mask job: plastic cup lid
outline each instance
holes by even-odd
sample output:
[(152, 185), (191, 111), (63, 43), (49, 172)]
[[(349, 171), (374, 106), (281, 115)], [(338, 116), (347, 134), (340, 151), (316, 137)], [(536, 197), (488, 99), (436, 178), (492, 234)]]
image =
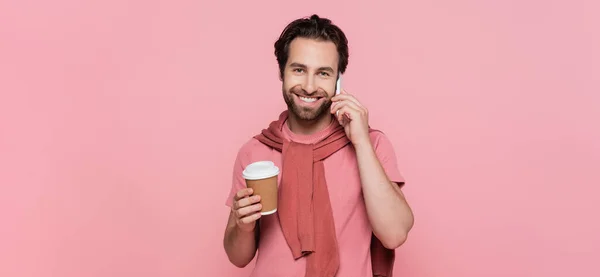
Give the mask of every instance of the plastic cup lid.
[(256, 180), (268, 178), (275, 176), (279, 174), (279, 169), (273, 162), (269, 161), (258, 161), (260, 162), (255, 162), (247, 166), (242, 173), (244, 178), (248, 180)]

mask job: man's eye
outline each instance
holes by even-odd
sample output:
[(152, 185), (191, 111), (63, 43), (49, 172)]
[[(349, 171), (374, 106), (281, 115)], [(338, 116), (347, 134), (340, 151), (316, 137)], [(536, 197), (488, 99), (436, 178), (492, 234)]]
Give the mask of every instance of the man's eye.
[(297, 68), (292, 71), (296, 72), (300, 73), (303, 72), (303, 69), (299, 68)]
[(329, 73), (325, 72), (324, 72), (319, 73), (323, 76), (327, 77), (328, 75), (329, 77)]

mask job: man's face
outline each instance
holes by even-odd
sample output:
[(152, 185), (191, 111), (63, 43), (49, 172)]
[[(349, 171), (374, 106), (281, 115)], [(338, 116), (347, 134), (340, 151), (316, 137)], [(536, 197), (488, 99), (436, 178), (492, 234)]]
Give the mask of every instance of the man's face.
[(331, 99), (334, 95), (338, 69), (338, 55), (336, 47), (334, 43), (330, 41), (318, 41), (313, 39), (297, 38), (290, 43), (288, 60), (283, 72), (282, 89), (284, 99), (290, 111), (295, 114), (298, 119), (309, 121), (320, 118), (329, 114), (329, 109), (331, 105)]

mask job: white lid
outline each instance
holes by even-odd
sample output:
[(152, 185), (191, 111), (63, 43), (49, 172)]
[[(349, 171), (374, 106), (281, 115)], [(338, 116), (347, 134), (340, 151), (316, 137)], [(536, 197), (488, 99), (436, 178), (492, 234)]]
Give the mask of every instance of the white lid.
[(279, 169), (273, 162), (269, 161), (259, 161), (251, 164), (246, 167), (242, 174), (245, 179), (250, 180), (256, 180), (269, 178), (275, 176), (279, 174)]

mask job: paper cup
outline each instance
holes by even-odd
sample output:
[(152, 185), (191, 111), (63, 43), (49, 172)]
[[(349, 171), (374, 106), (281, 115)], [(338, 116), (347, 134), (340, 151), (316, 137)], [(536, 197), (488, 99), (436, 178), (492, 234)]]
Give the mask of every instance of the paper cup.
[(269, 215), (274, 213), (277, 211), (278, 189), (278, 176), (280, 172), (279, 168), (270, 161), (258, 161), (247, 166), (243, 172), (243, 177), (246, 181), (246, 186), (253, 189), (253, 195), (261, 195), (261, 202), (262, 206), (261, 215)]

